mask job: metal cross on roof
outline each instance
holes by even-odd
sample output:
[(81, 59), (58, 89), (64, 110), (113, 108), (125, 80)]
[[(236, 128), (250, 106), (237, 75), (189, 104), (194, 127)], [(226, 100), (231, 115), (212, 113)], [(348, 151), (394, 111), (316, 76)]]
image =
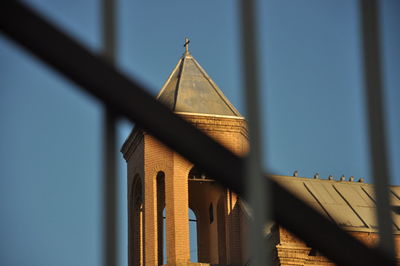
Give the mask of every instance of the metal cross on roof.
[(189, 45), (190, 41), (188, 37), (186, 37), (185, 40), (184, 46), (186, 49), (186, 53), (189, 53)]

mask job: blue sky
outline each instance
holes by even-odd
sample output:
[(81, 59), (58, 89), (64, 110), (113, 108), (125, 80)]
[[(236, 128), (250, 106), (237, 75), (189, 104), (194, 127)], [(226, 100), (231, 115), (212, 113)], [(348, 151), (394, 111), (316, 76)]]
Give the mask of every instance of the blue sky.
[[(101, 105), (59, 74), (52, 70), (4, 36), (0, 34), (0, 167), (2, 171), (0, 182), (0, 265), (99, 265), (101, 256), (100, 168), (101, 160)], [(259, 29), (264, 141), (264, 164), (278, 174), (291, 175), (297, 169), (301, 176), (311, 177), (317, 171), (325, 179), (330, 173), (337, 178), (342, 175), (366, 178), (367, 182), (371, 182), (365, 115), (359, 17), (357, 1), (271, 0), (259, 2)], [(141, 81), (154, 95), (160, 89), (182, 54), (184, 37), (189, 36), (191, 40), (190, 51), (243, 115), (244, 111), (240, 55), (240, 35), (236, 1), (138, 1), (118, 0), (118, 52), (117, 65), (125, 74)], [(388, 135), (391, 158), (392, 183), (400, 186), (400, 108), (397, 102), (400, 97), (400, 1), (386, 0), (381, 2), (382, 47)], [(101, 47), (100, 10), (99, 1), (25, 0), (34, 8), (94, 52), (99, 52)], [(118, 153), (120, 168), (120, 265), (126, 265), (126, 170), (122, 156)], [(125, 121), (119, 124), (119, 144), (125, 139), (132, 125)]]

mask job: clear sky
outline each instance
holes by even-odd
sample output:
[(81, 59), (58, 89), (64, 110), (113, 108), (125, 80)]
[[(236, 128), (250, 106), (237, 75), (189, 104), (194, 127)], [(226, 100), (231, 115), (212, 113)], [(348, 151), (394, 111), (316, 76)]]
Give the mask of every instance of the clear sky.
[[(0, 265), (20, 266), (25, 265), (99, 265), (101, 256), (101, 141), (101, 104), (81, 91), (73, 84), (52, 70), (0, 33), (0, 167), (2, 171), (0, 182)], [(359, 17), (357, 0), (268, 0), (259, 2), (259, 29), (264, 141), (264, 164), (277, 174), (290, 175), (297, 169), (301, 176), (310, 177), (318, 171), (324, 179), (331, 173), (336, 178), (342, 175), (366, 178), (366, 182), (371, 182), (365, 115)], [(183, 52), (183, 41), (186, 36), (191, 38), (190, 51), (241, 113), (245, 115), (241, 82), (240, 41), (237, 1), (228, 0), (178, 1), (140, 1), (118, 0), (118, 52), (117, 65), (125, 74), (141, 81), (154, 95), (160, 89)], [(398, 103), (400, 96), (400, 0), (381, 0), (382, 45), (388, 134), (393, 184), (400, 185), (400, 107)], [(99, 52), (101, 47), (100, 0), (25, 0), (36, 10), (95, 52)], [(120, 165), (120, 265), (126, 265), (126, 169), (122, 156), (118, 153)], [(127, 137), (132, 125), (125, 121), (119, 124), (119, 144)]]

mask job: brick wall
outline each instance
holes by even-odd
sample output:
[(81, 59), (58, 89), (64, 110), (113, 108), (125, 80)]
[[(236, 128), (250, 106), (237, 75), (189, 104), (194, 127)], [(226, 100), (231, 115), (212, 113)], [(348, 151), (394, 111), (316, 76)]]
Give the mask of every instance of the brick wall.
[[(279, 228), (271, 232), (278, 235), (278, 240), (276, 245), (277, 251), (277, 257), (276, 259), (277, 265), (334, 265), (317, 250), (313, 248), (309, 247), (302, 241), (286, 230), (280, 226)], [(379, 236), (376, 232), (364, 232), (360, 231), (358, 232), (348, 232), (353, 236), (369, 246), (375, 246), (378, 244)], [(400, 254), (399, 252), (400, 236), (398, 235), (394, 235), (397, 246), (397, 254)]]
[[(162, 232), (162, 210), (165, 203), (166, 217), (167, 265), (192, 265), (189, 260), (190, 256), (188, 212), (189, 204), (189, 190), (188, 175), (193, 165), (178, 154), (172, 151), (148, 134), (139, 130), (135, 130), (126, 141), (122, 150), (128, 163), (128, 193), (129, 241), (128, 246), (129, 252), (129, 265), (156, 265), (161, 263)], [(207, 229), (201, 229), (209, 235), (203, 238), (203, 244), (198, 248), (202, 249), (199, 259), (206, 262), (219, 263), (219, 261), (236, 262), (242, 258), (236, 254), (240, 249), (240, 226), (238, 221), (240, 212), (235, 209), (237, 197), (230, 194), (230, 203), (228, 199), (228, 190), (215, 187), (211, 190), (203, 189), (203, 193), (197, 193), (190, 201), (201, 202), (205, 206), (212, 203), (215, 210), (214, 218), (216, 222), (209, 224), (209, 213), (204, 211), (199, 220), (207, 221)], [(245, 122), (243, 118), (189, 114), (179, 114), (184, 118), (229, 149), (238, 154), (244, 154), (247, 150), (247, 132)], [(139, 226), (133, 221), (140, 220), (138, 215), (133, 213), (139, 209), (134, 207), (135, 192), (132, 187), (134, 179), (139, 176), (143, 185), (143, 191), (144, 227)], [(157, 180), (157, 175), (161, 171), (164, 176), (163, 188)], [(218, 235), (218, 231), (226, 232), (222, 235)], [(230, 240), (234, 240), (232, 244), (227, 245)], [(218, 224), (217, 219), (224, 220)], [(142, 242), (143, 247), (139, 247)]]

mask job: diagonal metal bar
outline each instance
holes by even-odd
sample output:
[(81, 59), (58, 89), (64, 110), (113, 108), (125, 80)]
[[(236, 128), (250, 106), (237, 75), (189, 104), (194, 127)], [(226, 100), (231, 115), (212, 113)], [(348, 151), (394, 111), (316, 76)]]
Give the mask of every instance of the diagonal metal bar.
[(379, 33), (379, 8), (378, 1), (374, 0), (360, 0), (361, 10), (361, 19), (363, 43), (364, 61), (364, 74), (366, 94), (367, 114), (369, 130), (370, 150), (372, 165), (372, 170), (377, 207), (376, 208), (380, 239), (379, 245), (383, 252), (394, 258), (395, 256), (395, 246), (393, 238), (393, 223), (391, 217), (391, 212), (389, 198), (389, 191), (388, 187), (390, 174), (388, 163), (387, 150), (385, 131), (385, 119), (383, 103), (383, 94), (381, 72)]
[[(91, 53), (22, 4), (16, 1), (0, 1), (0, 30), (30, 51), (42, 60), (86, 91), (120, 114), (138, 123), (141, 127), (164, 143), (204, 169), (219, 182), (239, 194), (243, 196), (243, 159), (238, 157), (182, 119), (174, 114), (167, 108), (160, 104), (137, 83), (126, 78), (113, 67), (106, 63), (102, 58)], [(376, 249), (368, 247), (345, 232), (336, 225), (329, 221), (274, 181), (269, 179), (273, 201), (272, 212), (274, 219), (311, 246), (318, 248), (322, 253), (334, 262), (340, 265), (395, 265), (393, 261)]]

